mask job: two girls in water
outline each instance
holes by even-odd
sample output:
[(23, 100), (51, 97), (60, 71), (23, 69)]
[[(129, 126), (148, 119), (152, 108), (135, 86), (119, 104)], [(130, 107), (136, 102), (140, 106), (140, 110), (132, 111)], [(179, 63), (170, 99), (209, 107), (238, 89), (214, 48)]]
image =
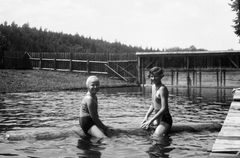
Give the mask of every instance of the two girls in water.
[[(172, 118), (169, 111), (168, 104), (168, 95), (169, 95), (167, 87), (163, 84), (161, 80), (164, 75), (162, 69), (158, 67), (155, 67), (149, 70), (149, 77), (153, 83), (152, 88), (152, 102), (141, 124), (141, 128), (148, 129), (152, 125), (156, 126), (154, 134), (156, 136), (163, 136), (167, 134), (170, 130), (172, 125)], [(81, 104), (80, 111), (79, 123), (82, 129), (86, 135), (88, 135), (100, 138), (113, 136), (113, 131), (111, 130), (105, 125), (102, 122), (99, 118), (98, 111), (98, 102), (96, 94), (99, 90), (100, 83), (99, 79), (95, 76), (89, 76), (86, 82), (86, 86), (88, 91), (83, 99)], [(150, 120), (149, 117), (154, 110), (154, 115)]]

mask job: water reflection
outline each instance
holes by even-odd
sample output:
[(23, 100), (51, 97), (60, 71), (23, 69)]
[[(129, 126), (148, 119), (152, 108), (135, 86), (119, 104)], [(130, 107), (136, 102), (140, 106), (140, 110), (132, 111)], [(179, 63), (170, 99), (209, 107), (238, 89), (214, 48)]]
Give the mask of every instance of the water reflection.
[(151, 157), (162, 157), (167, 158), (169, 157), (169, 153), (175, 148), (169, 147), (171, 145), (172, 139), (168, 136), (165, 137), (159, 137), (152, 140), (153, 142), (152, 141), (152, 146), (146, 151), (149, 155)]
[(101, 156), (101, 150), (102, 150), (106, 149), (100, 144), (102, 143), (95, 140), (97, 142), (92, 142), (90, 138), (91, 137), (81, 137), (81, 139), (78, 139), (78, 141), (77, 148), (81, 150), (81, 153), (77, 153), (77, 154), (79, 157), (80, 158), (85, 157), (89, 157), (100, 158)]
[(178, 96), (184, 96), (195, 102), (207, 102), (219, 102), (224, 103), (228, 102), (228, 103), (232, 101), (232, 92), (231, 94), (232, 89), (222, 88), (194, 88), (188, 87), (184, 88), (174, 87), (168, 87), (170, 94)]

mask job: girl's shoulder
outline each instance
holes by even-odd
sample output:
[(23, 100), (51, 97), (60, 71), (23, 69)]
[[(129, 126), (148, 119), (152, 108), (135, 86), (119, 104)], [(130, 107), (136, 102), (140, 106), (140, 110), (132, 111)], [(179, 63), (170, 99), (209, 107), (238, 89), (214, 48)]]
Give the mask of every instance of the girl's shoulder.
[(97, 96), (95, 96), (95, 97), (89, 94), (86, 94), (83, 100), (84, 102), (88, 102), (97, 101)]
[(169, 92), (168, 91), (167, 87), (164, 85), (162, 85), (159, 89), (158, 91), (160, 91), (158, 92), (164, 95), (168, 95)]

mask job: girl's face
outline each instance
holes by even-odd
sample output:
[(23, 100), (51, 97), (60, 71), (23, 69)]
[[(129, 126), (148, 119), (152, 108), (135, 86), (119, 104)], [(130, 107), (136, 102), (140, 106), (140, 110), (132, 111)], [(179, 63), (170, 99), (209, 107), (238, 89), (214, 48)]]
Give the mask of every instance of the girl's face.
[(95, 94), (99, 91), (100, 83), (99, 81), (91, 81), (88, 85), (88, 90), (91, 94)]
[(161, 81), (161, 77), (160, 77), (159, 73), (152, 73), (151, 75), (150, 73), (150, 78), (154, 84), (159, 83)]

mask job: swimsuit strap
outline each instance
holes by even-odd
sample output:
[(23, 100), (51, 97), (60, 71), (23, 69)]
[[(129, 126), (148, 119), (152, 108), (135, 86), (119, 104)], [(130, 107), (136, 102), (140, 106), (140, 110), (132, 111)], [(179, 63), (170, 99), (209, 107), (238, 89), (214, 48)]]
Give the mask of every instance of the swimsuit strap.
[(159, 86), (156, 86), (156, 83), (155, 86), (155, 87), (157, 91), (160, 87), (165, 86), (165, 85), (161, 83)]

